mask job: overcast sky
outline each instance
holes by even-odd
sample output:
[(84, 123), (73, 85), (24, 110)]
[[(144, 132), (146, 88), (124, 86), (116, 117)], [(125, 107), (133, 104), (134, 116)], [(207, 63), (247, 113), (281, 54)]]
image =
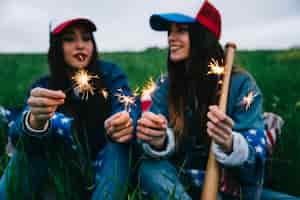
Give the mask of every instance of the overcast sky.
[[(80, 1), (76, 0), (53, 0), (49, 1), (37, 0), (0, 0), (0, 52), (45, 52), (48, 50), (49, 30), (49, 22), (53, 19), (78, 16), (85, 16), (91, 18), (98, 25), (98, 30), (95, 35), (98, 46), (101, 51), (142, 50), (150, 46), (155, 46), (166, 47), (166, 33), (151, 31), (149, 24), (149, 16), (154, 13), (169, 12), (181, 12), (191, 16), (195, 16), (203, 1), (199, 0), (84, 0)], [(221, 39), (222, 45), (227, 41), (235, 41), (240, 49), (270, 49), (288, 48), (292, 46), (300, 46), (300, 0), (210, 0), (221, 11), (223, 18), (223, 27)]]

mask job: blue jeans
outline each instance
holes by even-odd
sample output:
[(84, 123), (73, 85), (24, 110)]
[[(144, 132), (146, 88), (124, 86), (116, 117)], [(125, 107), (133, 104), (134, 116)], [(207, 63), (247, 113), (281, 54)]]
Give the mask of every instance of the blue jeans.
[[(10, 191), (15, 192), (22, 193), (22, 199), (40, 199), (34, 195), (41, 193), (47, 183), (48, 177), (52, 175), (49, 170), (48, 161), (39, 155), (30, 155), (20, 152), (16, 152), (7, 167), (4, 174), (0, 180), (0, 200), (12, 199), (16, 199)], [(94, 187), (92, 190), (91, 199), (125, 199), (126, 195), (129, 177), (129, 146), (125, 144), (112, 143), (108, 143), (98, 154), (97, 158), (101, 158), (101, 160), (96, 160), (93, 167), (95, 172), (94, 183)], [(70, 194), (76, 196), (79, 191), (72, 186), (77, 183), (73, 181), (68, 187), (75, 190)], [(61, 170), (68, 173), (68, 166), (62, 166)], [(79, 171), (69, 175), (77, 177), (80, 172)], [(69, 195), (70, 199), (74, 199), (73, 196)], [(19, 189), (14, 189), (14, 187), (18, 187)], [(24, 159), (24, 155), (26, 155), (26, 159)], [(55, 180), (55, 177), (51, 178)], [(63, 193), (65, 191), (59, 191)]]
[(287, 194), (279, 192), (274, 191), (269, 189), (264, 189), (262, 193), (261, 200), (300, 200), (300, 198), (298, 197), (291, 196)]
[(163, 200), (168, 199), (173, 199), (190, 200), (192, 199), (185, 190), (185, 189), (181, 182), (179, 178), (178, 172), (174, 166), (166, 160), (143, 160), (138, 170), (138, 181), (142, 190), (149, 196), (155, 199), (159, 199)]
[[(146, 159), (142, 161), (140, 166), (138, 170), (138, 180), (142, 190), (146, 195), (151, 197), (151, 198), (164, 200), (165, 199), (173, 199), (188, 200), (198, 198), (196, 199), (200, 199), (201, 187), (195, 188), (191, 185), (191, 181), (182, 173), (177, 169), (167, 160)], [(243, 198), (247, 200), (260, 199), (259, 197), (256, 198), (257, 191), (258, 190), (256, 186), (246, 186), (242, 188)], [(218, 200), (234, 200), (240, 198), (220, 193), (218, 195)]]

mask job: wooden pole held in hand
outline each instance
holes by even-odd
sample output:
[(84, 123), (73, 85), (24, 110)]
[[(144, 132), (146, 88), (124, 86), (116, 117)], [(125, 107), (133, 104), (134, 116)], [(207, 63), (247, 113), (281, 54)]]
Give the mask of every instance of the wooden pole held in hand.
[[(212, 143), (211, 145), (208, 160), (205, 173), (205, 178), (202, 190), (201, 199), (202, 200), (217, 200), (218, 191), (219, 185), (220, 172), (218, 164), (215, 159), (215, 157), (212, 148)], [(226, 112), (228, 94), (230, 79), (231, 72), (234, 59), (234, 55), (236, 47), (237, 46), (233, 43), (227, 43), (225, 47), (226, 51), (225, 66), (222, 85), (220, 98), (219, 101), (219, 105), (220, 109), (224, 112)]]

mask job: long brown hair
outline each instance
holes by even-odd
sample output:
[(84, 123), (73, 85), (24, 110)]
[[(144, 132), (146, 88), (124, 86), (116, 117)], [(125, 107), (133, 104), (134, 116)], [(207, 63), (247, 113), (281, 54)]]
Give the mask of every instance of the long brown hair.
[(189, 24), (188, 29), (190, 41), (190, 49), (189, 58), (183, 61), (174, 63), (168, 57), (168, 74), (170, 83), (169, 88), (168, 101), (170, 118), (170, 122), (174, 129), (176, 141), (176, 143), (179, 143), (181, 137), (188, 133), (186, 124), (187, 120), (185, 114), (186, 109), (189, 108), (194, 111), (192, 116), (196, 121), (200, 132), (205, 136), (206, 130), (205, 128), (207, 119), (206, 115), (209, 105), (217, 102), (217, 96), (216, 92), (218, 85), (219, 77), (215, 76), (208, 76), (208, 65), (211, 59), (217, 60), (220, 64), (223, 64), (224, 56), (224, 52), (221, 46), (215, 36), (203, 26), (197, 23), (198, 24)]
[[(59, 107), (58, 111), (74, 118), (74, 127), (78, 135), (80, 141), (88, 144), (84, 145), (91, 145), (88, 143), (95, 143), (100, 142), (99, 137), (103, 137), (98, 130), (98, 135), (89, 135), (88, 142), (83, 134), (84, 131), (86, 135), (87, 126), (94, 131), (93, 133), (100, 128), (104, 129), (103, 125), (105, 120), (111, 111), (110, 99), (106, 99), (101, 91), (107, 88), (102, 78), (102, 74), (100, 70), (101, 66), (98, 60), (98, 55), (97, 48), (93, 34), (91, 33), (92, 37), (93, 49), (91, 60), (86, 69), (90, 75), (97, 75), (100, 79), (93, 79), (91, 82), (95, 89), (95, 94), (89, 97), (86, 101), (80, 100), (80, 98), (75, 98), (72, 92), (67, 93), (65, 104)], [(50, 39), (50, 45), (48, 53), (48, 61), (50, 73), (49, 82), (49, 88), (52, 89), (65, 91), (72, 87), (72, 81), (70, 77), (74, 73), (71, 67), (65, 62), (62, 43), (63, 43), (62, 38), (64, 31), (60, 34), (55, 36), (51, 34)], [(102, 144), (98, 144), (88, 147), (93, 151), (97, 151)]]

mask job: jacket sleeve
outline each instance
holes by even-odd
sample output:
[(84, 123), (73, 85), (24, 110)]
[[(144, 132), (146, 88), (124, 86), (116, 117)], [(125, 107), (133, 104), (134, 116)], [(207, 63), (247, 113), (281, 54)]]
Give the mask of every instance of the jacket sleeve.
[[(139, 99), (138, 99), (133, 95), (131, 90), (129, 86), (127, 77), (123, 71), (116, 65), (111, 63), (105, 62), (101, 62), (102, 72), (104, 75), (104, 81), (109, 91), (109, 95), (111, 100), (111, 104), (112, 108), (111, 115), (125, 110), (128, 111), (133, 121), (134, 127), (136, 127), (136, 122), (138, 118), (140, 115)], [(127, 105), (124, 103), (122, 103), (122, 97), (124, 97), (125, 96), (131, 98), (132, 102)]]
[(247, 148), (248, 155), (244, 158), (243, 162), (238, 163), (240, 177), (242, 181), (255, 183), (262, 182), (263, 176), (264, 165), (266, 156), (266, 139), (264, 133), (264, 129), (262, 111), (262, 95), (260, 90), (256, 84), (253, 78), (247, 73), (241, 73), (239, 74), (234, 74), (232, 78), (228, 103), (227, 107), (229, 116), (234, 120), (235, 124), (233, 128), (234, 134), (236, 134), (240, 141), (239, 143), (234, 143), (233, 149), (240, 149)]
[[(149, 109), (149, 111), (156, 114), (160, 114), (166, 117), (166, 118), (169, 122), (167, 98), (168, 92), (168, 82), (167, 78), (164, 79), (159, 79), (156, 83), (157, 86), (156, 89), (151, 96), (151, 105)], [(140, 141), (139, 141), (141, 144), (144, 151), (146, 155), (151, 157), (154, 158), (165, 158), (169, 156), (174, 152), (175, 148), (175, 138), (173, 130), (169, 126), (166, 133), (167, 135), (165, 147), (161, 150), (157, 150), (147, 143)]]
[[(37, 153), (41, 151), (45, 148), (47, 142), (53, 135), (57, 135), (66, 138), (68, 142), (72, 142), (71, 128), (72, 122), (72, 118), (67, 117), (60, 113), (56, 112), (52, 118), (48, 121), (48, 125), (43, 133), (38, 133), (32, 129), (28, 128), (28, 124), (26, 124), (27, 117), (29, 113), (29, 107), (26, 103), (24, 108), (18, 115), (15, 120), (10, 123), (9, 126), (8, 134), (12, 141), (16, 145), (17, 143), (17, 148), (21, 148), (28, 152), (33, 153)], [(33, 84), (28, 91), (28, 96), (27, 94), (26, 102), (32, 89), (38, 87), (47, 88), (47, 79), (43, 78)]]

